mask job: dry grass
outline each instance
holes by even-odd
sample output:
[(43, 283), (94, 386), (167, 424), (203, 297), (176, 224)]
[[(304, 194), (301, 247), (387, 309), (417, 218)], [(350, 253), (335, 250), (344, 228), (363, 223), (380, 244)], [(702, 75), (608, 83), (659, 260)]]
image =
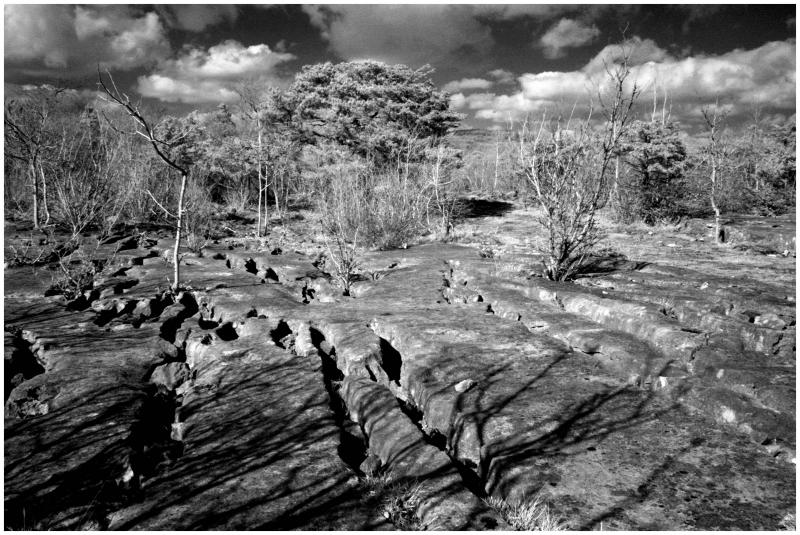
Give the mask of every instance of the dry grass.
[(363, 492), (370, 498), (380, 498), (379, 507), (383, 516), (400, 530), (409, 531), (420, 531), (423, 527), (416, 513), (421, 501), (421, 485), (414, 481), (394, 481), (389, 473), (378, 476), (366, 476), (361, 481)]
[(486, 498), (486, 503), (493, 509), (510, 525), (516, 530), (523, 531), (563, 531), (568, 529), (568, 525), (554, 514), (542, 496), (538, 494), (531, 499), (526, 499), (516, 502), (511, 502), (495, 497)]
[(788, 513), (780, 522), (779, 526), (782, 530), (796, 532), (796, 515), (793, 513)]

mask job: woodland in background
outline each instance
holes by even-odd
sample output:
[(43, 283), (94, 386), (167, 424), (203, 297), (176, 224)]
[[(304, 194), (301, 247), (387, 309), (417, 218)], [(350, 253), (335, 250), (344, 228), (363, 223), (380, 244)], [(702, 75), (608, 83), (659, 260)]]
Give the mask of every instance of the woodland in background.
[[(706, 107), (708, 131), (689, 147), (679, 125), (660, 109), (634, 117), (639, 88), (631, 86), (625, 61), (607, 69), (611, 83), (607, 106), (599, 106), (592, 117), (531, 117), (525, 123), (490, 132), (457, 130), (461, 116), (450, 110), (448, 96), (430, 82), (430, 71), (371, 62), (329, 63), (305, 67), (288, 89), (281, 91), (249, 81), (236, 88), (240, 102), (175, 118), (130, 102), (104, 73), (110, 91), (148, 122), (131, 121), (131, 112), (112, 100), (89, 99), (74, 91), (48, 86), (6, 92), (4, 122), (5, 148), (5, 218), (30, 221), (35, 229), (64, 231), (76, 240), (88, 230), (107, 236), (119, 228), (182, 222), (186, 247), (197, 252), (224, 227), (224, 217), (256, 217), (252, 235), (261, 237), (296, 207), (313, 208), (322, 222), (330, 255), (346, 294), (359, 249), (406, 247), (415, 237), (431, 233), (445, 240), (456, 222), (458, 198), (469, 194), (514, 199), (540, 207), (551, 238), (549, 278), (568, 280), (594, 243), (595, 212), (601, 210), (616, 221), (653, 224), (678, 218), (735, 212), (774, 215), (793, 209), (795, 201), (795, 123), (767, 124), (756, 112), (744, 128), (729, 129), (719, 107)], [(185, 192), (181, 194), (180, 168), (186, 171)]]

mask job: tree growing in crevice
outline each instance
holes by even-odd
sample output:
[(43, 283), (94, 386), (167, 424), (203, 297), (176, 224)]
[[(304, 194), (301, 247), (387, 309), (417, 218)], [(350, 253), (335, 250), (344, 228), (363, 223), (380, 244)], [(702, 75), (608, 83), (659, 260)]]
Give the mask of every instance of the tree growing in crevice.
[[(456, 179), (454, 171), (460, 164), (459, 152), (440, 143), (427, 150), (423, 171), (426, 179), (422, 192), (426, 201), (425, 214), (429, 229), (435, 229), (443, 239), (447, 239), (453, 230), (457, 209), (457, 197), (455, 193)], [(432, 223), (433, 218), (436, 222)]]
[(172, 290), (177, 291), (180, 287), (180, 249), (184, 228), (184, 201), (192, 165), (201, 157), (200, 134), (199, 127), (191, 115), (182, 119), (167, 117), (154, 126), (142, 114), (138, 105), (133, 103), (127, 95), (119, 90), (107, 71), (110, 87), (104, 80), (102, 74), (98, 71), (99, 84), (105, 94), (112, 102), (121, 107), (134, 123), (134, 134), (145, 139), (164, 163), (179, 174), (180, 180), (176, 213), (172, 213), (165, 207), (159, 206), (167, 215), (175, 220), (175, 241), (172, 254), (173, 274)]
[(545, 274), (550, 280), (564, 281), (573, 278), (583, 266), (591, 250), (599, 239), (595, 216), (608, 200), (612, 163), (620, 149), (622, 140), (629, 130), (632, 108), (639, 94), (637, 83), (630, 84), (630, 48), (623, 44), (621, 57), (612, 65), (606, 65), (606, 79), (605, 90), (598, 90), (598, 96), (604, 120), (599, 131), (593, 128), (591, 107), (586, 118), (579, 122), (572, 119), (548, 121), (544, 113), (534, 135), (526, 126), (520, 132), (519, 157), (541, 213), (540, 219), (547, 233), (544, 254)]
[(704, 106), (701, 111), (708, 133), (708, 141), (704, 149), (709, 171), (708, 184), (708, 193), (715, 220), (714, 227), (715, 243), (719, 244), (725, 241), (724, 229), (722, 228), (719, 201), (720, 179), (720, 170), (726, 162), (728, 155), (728, 148), (723, 137), (723, 129), (727, 113), (719, 105), (718, 101), (712, 106)]
[(326, 263), (330, 272), (341, 287), (344, 295), (349, 296), (352, 283), (356, 281), (360, 253), (366, 241), (363, 227), (368, 223), (368, 203), (362, 190), (371, 173), (369, 163), (359, 158), (354, 158), (343, 147), (331, 146), (323, 151), (328, 160), (322, 169), (317, 205), (324, 234), (324, 240), (327, 256)]

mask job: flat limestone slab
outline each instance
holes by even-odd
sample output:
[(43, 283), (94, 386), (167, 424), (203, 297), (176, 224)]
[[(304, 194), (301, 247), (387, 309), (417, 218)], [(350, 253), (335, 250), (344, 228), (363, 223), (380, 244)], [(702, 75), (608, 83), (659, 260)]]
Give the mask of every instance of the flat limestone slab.
[(144, 380), (150, 368), (162, 360), (153, 343), (159, 336), (158, 324), (146, 324), (139, 329), (107, 331), (95, 325), (93, 312), (71, 312), (56, 304), (36, 309), (36, 314), (26, 315), (30, 307), (22, 303), (6, 303), (6, 307), (38, 354), (37, 358), (44, 363), (44, 372), (23, 382), (10, 393), (6, 405), (5, 434), (5, 494), (6, 525), (39, 529), (75, 529), (101, 526), (105, 508), (122, 499), (124, 492), (116, 485), (129, 477), (138, 435), (137, 426), (148, 407), (150, 392)]
[[(7, 406), (5, 487), (7, 527), (146, 529), (388, 529), (381, 497), (363, 486), (344, 459), (340, 410), (359, 422), (373, 456), (424, 483), (431, 499), (416, 512), (433, 527), (491, 528), (456, 468), (490, 495), (517, 502), (544, 493), (558, 515), (576, 529), (776, 529), (795, 508), (795, 467), (785, 459), (794, 446), (794, 306), (781, 284), (755, 283), (713, 269), (713, 276), (680, 266), (629, 262), (580, 286), (526, 278), (526, 254), (489, 259), (475, 248), (436, 244), (364, 255), (361, 276), (349, 297), (341, 296), (314, 256), (291, 251), (281, 254), (215, 247), (202, 257), (186, 256), (182, 272), (198, 305), (190, 310), (162, 309), (173, 270), (162, 258), (168, 239), (151, 249), (131, 251), (125, 265), (98, 287), (91, 310), (69, 311), (58, 301), (37, 298), (46, 281), (36, 272), (8, 271), (19, 285), (6, 296), (6, 360), (27, 358), (23, 340), (42, 363), (44, 373), (27, 377), (11, 392)], [(341, 394), (347, 408), (336, 407), (326, 387)], [(162, 375), (171, 386), (148, 383), (154, 369)], [(178, 409), (174, 415), (156, 401), (169, 398)], [(341, 377), (332, 379), (321, 362), (334, 366)]]
[[(265, 337), (253, 337), (228, 343), (217, 340), (210, 346), (217, 356), (206, 354), (202, 358), (217, 365), (202, 368), (189, 388), (180, 410), (180, 426), (185, 452), (161, 474), (146, 482), (142, 490), (144, 499), (114, 513), (110, 520), (110, 529), (271, 530), (374, 529), (382, 526), (385, 520), (377, 513), (377, 503), (363, 502), (353, 473), (337, 455), (338, 433), (323, 385), (318, 360), (297, 356), (266, 343)], [(227, 345), (236, 345), (237, 351), (227, 351)]]
[[(530, 323), (486, 312), (486, 304), (448, 305), (444, 292), (450, 263), (477, 260), (475, 252), (454, 246), (425, 246), (401, 252), (371, 253), (369, 263), (385, 270), (377, 280), (356, 284), (356, 298), (322, 306), (258, 306), (256, 312), (297, 325), (307, 323), (322, 331), (336, 349), (337, 365), (350, 374), (385, 383), (400, 398), (412, 401), (422, 415), (422, 426), (446, 436), (448, 452), (483, 478), (488, 492), (514, 500), (545, 491), (564, 518), (571, 519), (573, 527), (632, 529), (716, 529), (777, 527), (786, 514), (793, 511), (794, 470), (788, 463), (773, 458), (734, 429), (721, 426), (675, 401), (674, 397), (628, 383), (624, 357), (634, 375), (643, 368), (669, 364), (668, 338), (703, 347), (696, 333), (683, 330), (681, 324), (658, 313), (650, 304), (626, 303), (621, 310), (629, 322), (642, 310), (654, 326), (633, 326), (618, 335), (591, 308), (596, 303), (613, 312), (614, 303), (574, 285), (546, 285), (511, 296), (530, 317)], [(561, 292), (571, 300), (567, 311), (537, 305), (536, 291)], [(589, 349), (590, 342), (619, 351), (623, 359), (615, 370)], [(379, 339), (387, 340), (402, 362), (387, 370)], [(527, 327), (539, 319), (549, 322), (552, 336)], [(658, 332), (662, 345), (649, 345), (640, 333)], [(473, 383), (464, 393), (455, 389), (464, 380)], [(684, 358), (680, 350), (672, 356), (677, 362)]]

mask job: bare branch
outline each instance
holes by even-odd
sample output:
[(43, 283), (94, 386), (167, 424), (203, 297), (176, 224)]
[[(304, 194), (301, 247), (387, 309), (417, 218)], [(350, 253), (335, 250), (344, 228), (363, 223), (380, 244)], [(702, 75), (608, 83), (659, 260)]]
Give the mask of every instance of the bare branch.
[(177, 216), (168, 211), (162, 204), (158, 202), (158, 201), (148, 189), (145, 189), (145, 191), (157, 206), (168, 216), (172, 218), (177, 218)]
[(188, 175), (188, 170), (181, 166), (162, 151), (159, 145), (167, 145), (164, 141), (157, 139), (151, 126), (141, 114), (137, 106), (132, 104), (128, 96), (118, 90), (110, 72), (106, 71), (107, 75), (110, 79), (113, 91), (106, 86), (98, 65), (98, 74), (99, 84), (104, 91), (113, 101), (119, 105), (139, 124), (144, 128), (144, 132), (137, 131), (137, 133), (149, 141), (158, 155), (163, 161), (183, 175)]

